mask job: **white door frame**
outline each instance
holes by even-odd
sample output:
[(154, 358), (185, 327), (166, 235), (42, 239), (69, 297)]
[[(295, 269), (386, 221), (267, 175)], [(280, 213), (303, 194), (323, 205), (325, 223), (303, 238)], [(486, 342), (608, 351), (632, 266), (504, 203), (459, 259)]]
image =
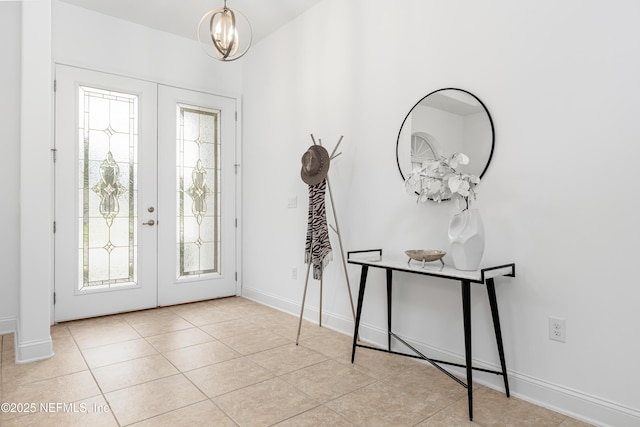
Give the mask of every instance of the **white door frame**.
[[(242, 223), (241, 219), (242, 205), (242, 196), (241, 192), (242, 188), (241, 170), (242, 146), (242, 98), (238, 95), (225, 95), (215, 94), (213, 95), (234, 99), (236, 104), (235, 137), (234, 145), (235, 147), (235, 199), (235, 216), (237, 219), (237, 225), (235, 229), (235, 268), (236, 272), (235, 289), (235, 295), (242, 295)], [(52, 324), (55, 322), (55, 293), (51, 303), (52, 310), (51, 313)], [(59, 65), (72, 67), (81, 69), (85, 68), (57, 62), (53, 64), (53, 68)], [(146, 80), (135, 77), (124, 76), (117, 74), (107, 72), (106, 74), (140, 80)], [(52, 264), (55, 264), (55, 250), (52, 246)], [(52, 205), (52, 215), (55, 221), (55, 205)], [(56, 289), (55, 277), (53, 281), (54, 293)], [(54, 119), (55, 121), (56, 109), (55, 106), (53, 110)], [(192, 88), (183, 88), (186, 90), (195, 90)], [(54, 151), (56, 146), (56, 142), (54, 137)], [(211, 93), (210, 91), (204, 90), (203, 93)], [(157, 82), (150, 82), (158, 85), (162, 84)], [(54, 202), (56, 197), (54, 187)], [(59, 166), (54, 164), (54, 169)], [(53, 188), (56, 183), (52, 183)]]

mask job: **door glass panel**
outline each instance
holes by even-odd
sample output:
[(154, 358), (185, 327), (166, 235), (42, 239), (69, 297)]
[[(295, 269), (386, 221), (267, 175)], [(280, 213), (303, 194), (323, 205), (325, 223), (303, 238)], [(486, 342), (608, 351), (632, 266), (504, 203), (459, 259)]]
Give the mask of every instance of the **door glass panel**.
[(80, 290), (117, 287), (125, 285), (136, 285), (137, 277), (136, 251), (137, 247), (137, 187), (136, 183), (138, 127), (138, 95), (79, 86), (79, 187), (80, 215), (79, 226)]
[(191, 277), (209, 274), (220, 274), (220, 196), (219, 123), (220, 111), (190, 105), (178, 104), (177, 109), (177, 205), (177, 249), (178, 277)]

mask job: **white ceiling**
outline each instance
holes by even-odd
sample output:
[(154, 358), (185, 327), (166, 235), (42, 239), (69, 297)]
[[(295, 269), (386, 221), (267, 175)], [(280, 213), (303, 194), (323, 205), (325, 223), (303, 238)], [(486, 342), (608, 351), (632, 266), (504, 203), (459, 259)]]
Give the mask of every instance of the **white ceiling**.
[[(196, 31), (201, 18), (209, 10), (223, 6), (225, 0), (61, 0), (67, 3), (156, 29), (192, 39), (197, 39)], [(227, 6), (238, 10), (247, 16), (252, 26), (254, 43), (260, 40), (312, 7), (322, 0), (227, 0)]]
[(449, 89), (436, 92), (429, 95), (421, 100), (419, 104), (438, 109), (462, 116), (483, 112), (484, 109), (476, 98), (464, 92), (453, 89)]

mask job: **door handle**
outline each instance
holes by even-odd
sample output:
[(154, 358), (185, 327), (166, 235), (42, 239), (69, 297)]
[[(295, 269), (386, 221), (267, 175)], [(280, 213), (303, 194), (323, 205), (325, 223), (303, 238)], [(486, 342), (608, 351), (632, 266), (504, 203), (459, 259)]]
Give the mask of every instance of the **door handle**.
[(152, 219), (151, 219), (148, 221), (143, 223), (143, 225), (147, 225), (151, 226), (155, 225), (155, 221)]

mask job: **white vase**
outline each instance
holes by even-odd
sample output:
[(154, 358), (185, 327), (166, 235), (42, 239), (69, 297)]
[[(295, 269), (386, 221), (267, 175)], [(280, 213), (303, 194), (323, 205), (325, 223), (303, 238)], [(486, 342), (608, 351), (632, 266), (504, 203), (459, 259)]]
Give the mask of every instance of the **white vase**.
[(450, 222), (448, 234), (450, 245), (450, 253), (452, 257), (454, 265), (458, 270), (478, 270), (484, 251), (485, 243), (484, 228), (478, 209), (467, 209), (458, 214), (454, 215)]

